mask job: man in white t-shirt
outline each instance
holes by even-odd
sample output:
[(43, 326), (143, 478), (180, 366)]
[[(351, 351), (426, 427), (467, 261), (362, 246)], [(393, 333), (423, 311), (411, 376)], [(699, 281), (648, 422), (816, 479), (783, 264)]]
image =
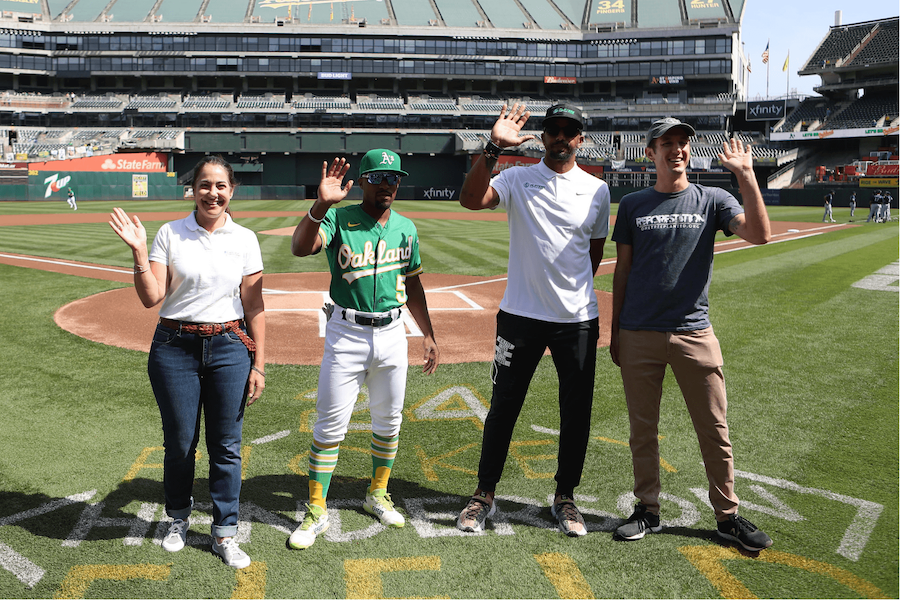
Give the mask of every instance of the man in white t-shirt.
[(560, 435), (556, 489), (551, 511), (566, 536), (586, 535), (585, 523), (573, 500), (574, 488), (580, 483), (589, 435), (600, 314), (592, 281), (601, 260), (609, 226), (610, 196), (607, 184), (580, 169), (575, 163), (576, 151), (584, 140), (581, 110), (566, 104), (552, 106), (545, 115), (541, 139), (546, 150), (542, 161), (532, 166), (507, 168), (491, 180), (491, 174), (502, 150), (536, 138), (518, 133), (531, 114), (516, 103), (508, 113), (505, 104), (491, 132), (491, 139), (465, 179), (459, 200), (464, 207), (475, 210), (500, 206), (507, 211), (510, 239), (507, 289), (499, 307), (495, 353), (491, 373), (493, 388), (490, 411), (485, 421), (477, 489), (457, 520), (457, 528), (478, 533), (495, 510), (494, 496), (508, 452), (514, 427), (538, 362), (549, 347), (559, 378)]

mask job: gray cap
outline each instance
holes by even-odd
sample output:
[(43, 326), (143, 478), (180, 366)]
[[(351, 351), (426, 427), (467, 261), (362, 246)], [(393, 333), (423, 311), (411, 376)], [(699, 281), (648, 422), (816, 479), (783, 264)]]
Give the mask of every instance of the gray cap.
[(692, 126), (677, 119), (670, 117), (656, 120), (652, 125), (645, 138), (646, 146), (650, 146), (653, 140), (659, 138), (671, 129), (675, 127), (682, 127), (690, 136), (694, 136), (696, 132)]

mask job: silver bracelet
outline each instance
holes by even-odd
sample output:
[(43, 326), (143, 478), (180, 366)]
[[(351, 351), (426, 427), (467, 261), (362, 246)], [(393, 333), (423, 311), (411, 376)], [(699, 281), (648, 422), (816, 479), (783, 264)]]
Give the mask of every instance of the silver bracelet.
[(149, 265), (145, 267), (141, 266), (142, 265), (135, 264), (134, 267), (134, 274), (142, 274), (148, 271), (149, 271)]
[(251, 370), (256, 372), (261, 375), (265, 378), (266, 376), (265, 372), (261, 370), (254, 366), (251, 366)]
[[(314, 223), (318, 224), (320, 223), (324, 220), (325, 216), (324, 214), (322, 218), (316, 219), (316, 218), (312, 216), (311, 211), (307, 211), (307, 217)], [(326, 210), (326, 214), (327, 216), (327, 212)]]

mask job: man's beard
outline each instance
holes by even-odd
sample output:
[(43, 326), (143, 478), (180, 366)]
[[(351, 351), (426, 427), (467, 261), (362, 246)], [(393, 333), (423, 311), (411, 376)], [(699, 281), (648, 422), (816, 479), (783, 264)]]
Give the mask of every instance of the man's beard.
[(557, 161), (567, 161), (574, 155), (575, 151), (566, 145), (563, 150), (556, 150), (548, 149), (547, 156), (549, 159)]

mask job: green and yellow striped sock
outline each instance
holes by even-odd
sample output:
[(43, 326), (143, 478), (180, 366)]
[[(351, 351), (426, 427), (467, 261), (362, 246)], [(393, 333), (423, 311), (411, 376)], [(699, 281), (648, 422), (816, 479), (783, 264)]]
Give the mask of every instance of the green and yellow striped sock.
[(377, 489), (387, 489), (387, 485), (393, 463), (397, 453), (399, 439), (399, 435), (388, 437), (381, 436), (373, 433), (371, 441), (371, 449), (373, 469), (369, 493)]
[(328, 445), (319, 443), (314, 440), (310, 448), (309, 461), (309, 488), (310, 504), (326, 509), (326, 500), (333, 472), (337, 463), (339, 451), (339, 444)]

